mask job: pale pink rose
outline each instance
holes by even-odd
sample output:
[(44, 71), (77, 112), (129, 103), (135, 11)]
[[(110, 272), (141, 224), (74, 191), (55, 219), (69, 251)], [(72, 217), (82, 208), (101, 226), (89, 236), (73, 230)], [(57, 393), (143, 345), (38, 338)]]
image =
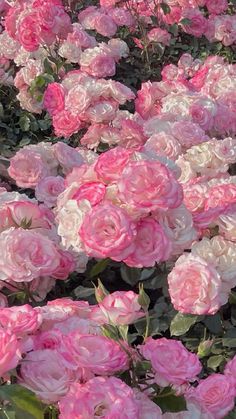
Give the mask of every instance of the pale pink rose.
[(78, 117), (80, 113), (86, 110), (91, 103), (92, 102), (92, 98), (87, 89), (81, 85), (76, 85), (70, 89), (66, 97), (65, 103), (65, 107), (69, 112)]
[(228, 361), (225, 367), (224, 371), (224, 375), (229, 376), (230, 376), (234, 379), (235, 383), (235, 394), (236, 392), (236, 354), (232, 359)]
[(199, 124), (201, 128), (205, 130), (209, 130), (212, 129), (214, 122), (214, 116), (216, 115), (217, 109), (216, 105), (212, 100), (203, 98), (194, 102), (190, 107), (189, 110), (189, 114), (192, 119), (193, 122)]
[(30, 305), (26, 304), (24, 305), (5, 308), (0, 308), (0, 324), (4, 330), (8, 330), (15, 334), (18, 338), (25, 335), (34, 333), (40, 326), (42, 321), (41, 315), (34, 310)]
[(181, 25), (183, 29), (186, 33), (188, 33), (197, 37), (201, 37), (204, 33), (207, 27), (207, 20), (203, 15), (201, 11), (195, 8), (187, 8), (185, 9), (184, 9), (181, 18), (190, 20), (190, 23), (181, 23)]
[(214, 15), (215, 14), (220, 14), (224, 12), (228, 7), (228, 3), (227, 0), (206, 0), (206, 6), (208, 10), (209, 13)]
[(226, 376), (222, 374), (213, 374), (208, 377), (204, 379), (200, 380), (199, 385), (190, 392), (189, 396), (189, 400), (194, 402), (195, 401), (204, 408), (212, 414), (215, 419), (222, 419), (234, 408), (235, 394), (234, 379), (228, 375)]
[(145, 393), (140, 391), (136, 389), (134, 389), (136, 400), (138, 406), (139, 416), (140, 419), (162, 419), (162, 413), (160, 407), (149, 398)]
[(51, 275), (57, 269), (60, 264), (60, 256), (53, 242), (46, 237), (35, 231), (29, 230), (25, 230), (21, 228), (16, 229), (12, 228), (4, 231), (0, 234), (0, 243), (2, 254), (0, 265), (0, 276), (1, 280), (11, 279), (17, 282), (28, 282), (35, 278), (45, 275)]
[(184, 250), (189, 249), (194, 241), (198, 237), (196, 229), (194, 228), (192, 215), (187, 209), (183, 203), (179, 208), (169, 210), (163, 213), (157, 214), (156, 217), (163, 227), (165, 233), (167, 237), (171, 240), (172, 244), (172, 255), (180, 255)]
[(107, 53), (103, 52), (102, 50), (93, 55), (91, 55), (90, 59), (84, 59), (84, 54), (88, 55), (90, 50), (86, 50), (85, 52), (81, 54), (80, 62), (81, 70), (94, 77), (100, 78), (105, 77), (110, 77), (114, 76), (116, 72), (116, 68), (115, 61), (113, 57)]
[(117, 30), (117, 26), (114, 20), (108, 15), (104, 14), (100, 14), (95, 18), (94, 23), (94, 29), (100, 34), (106, 37), (108, 37), (110, 38), (114, 36)]
[(166, 234), (162, 226), (157, 221), (150, 217), (139, 220), (137, 224), (137, 235), (135, 241), (135, 247), (134, 252), (129, 255), (124, 261), (128, 266), (139, 267), (147, 267), (154, 266), (155, 264), (168, 259), (171, 253), (172, 247), (172, 243)]
[(56, 221), (58, 225), (58, 233), (61, 238), (63, 246), (67, 249), (71, 247), (77, 251), (82, 251), (83, 249), (81, 239), (78, 233), (85, 218), (86, 214), (90, 211), (91, 207), (89, 201), (85, 200), (80, 201), (78, 204), (76, 200), (69, 199), (63, 207), (59, 209), (56, 217)]
[(93, 418), (97, 416), (102, 416), (107, 419), (117, 418), (130, 419), (139, 417), (139, 408), (132, 388), (131, 388), (117, 377), (96, 377), (83, 384), (75, 383), (70, 388), (70, 390), (65, 397), (60, 400), (59, 405), (60, 414), (59, 419), (84, 418)]
[(62, 110), (54, 115), (53, 118), (53, 125), (55, 132), (56, 136), (61, 137), (69, 137), (74, 133), (78, 132), (81, 128), (82, 123), (81, 122), (78, 117), (65, 110)]
[(145, 119), (146, 119), (158, 113), (158, 109), (153, 105), (155, 105), (158, 98), (158, 94), (159, 93), (155, 92), (155, 89), (153, 85), (150, 81), (143, 83), (142, 82), (141, 90), (138, 91), (136, 100), (135, 101), (135, 108), (138, 113)]
[(91, 206), (94, 206), (101, 202), (105, 196), (106, 191), (106, 187), (104, 183), (100, 182), (87, 182), (80, 186), (76, 192), (72, 195), (72, 199), (77, 201), (78, 202), (85, 199), (90, 202)]
[(95, 164), (94, 169), (98, 177), (102, 181), (107, 183), (109, 182), (116, 181), (119, 179), (122, 172), (126, 166), (130, 159), (133, 151), (118, 146), (104, 153), (100, 154)]
[(47, 88), (44, 94), (43, 103), (44, 108), (48, 111), (51, 116), (55, 115), (59, 112), (63, 110), (65, 106), (65, 92), (61, 84), (57, 83), (50, 83)]
[(172, 303), (177, 311), (185, 313), (201, 315), (206, 314), (215, 314), (221, 306), (226, 303), (228, 296), (223, 291), (221, 278), (216, 269), (200, 257), (183, 254), (177, 261), (174, 268), (168, 276), (169, 291)]
[(19, 361), (21, 358), (20, 346), (20, 342), (17, 339), (16, 335), (15, 335), (10, 331), (6, 331), (0, 330), (0, 375), (1, 377), (6, 373), (17, 366)]
[(45, 163), (42, 159), (40, 155), (32, 150), (25, 149), (21, 149), (21, 150), (17, 152), (15, 156), (11, 158), (10, 162), (10, 166), (8, 170), (9, 174), (16, 182), (18, 186), (26, 188), (34, 188), (40, 180), (50, 175), (49, 169)]
[(93, 123), (106, 123), (111, 122), (114, 118), (118, 109), (118, 102), (112, 99), (109, 99), (105, 100), (102, 98), (93, 103), (84, 113), (80, 114), (80, 117), (82, 121)]
[(80, 153), (72, 147), (69, 146), (63, 142), (60, 141), (53, 145), (53, 150), (54, 154), (60, 165), (62, 167), (63, 173), (67, 174), (68, 173), (75, 167), (80, 167), (84, 162), (84, 160)]
[(91, 310), (87, 301), (74, 301), (70, 298), (64, 297), (66, 298), (59, 298), (48, 302), (46, 306), (38, 307), (36, 308), (41, 314), (43, 318), (43, 329), (46, 330), (51, 329), (56, 323), (64, 321), (75, 315), (82, 319), (86, 319), (89, 317)]
[(152, 135), (145, 144), (144, 149), (147, 150), (155, 151), (158, 155), (163, 155), (173, 160), (176, 160), (182, 152), (182, 148), (179, 141), (174, 137), (171, 135), (164, 132), (160, 132), (160, 133)]
[(32, 202), (26, 201), (16, 201), (14, 202), (10, 202), (7, 206), (9, 210), (11, 215), (12, 225), (9, 225), (9, 227), (22, 227), (26, 229), (36, 229), (40, 228), (45, 229), (51, 229), (52, 224), (54, 220), (53, 214), (50, 210), (46, 209), (41, 206)]
[(48, 349), (38, 350), (28, 353), (21, 364), (19, 384), (27, 388), (35, 393), (37, 397), (46, 403), (50, 404), (56, 402), (67, 393), (71, 385), (76, 378), (76, 375), (70, 370), (63, 366), (61, 355), (56, 350)]
[(171, 36), (167, 31), (160, 28), (154, 28), (147, 33), (147, 37), (150, 42), (157, 42), (167, 46), (170, 44)]
[(44, 300), (49, 292), (54, 288), (56, 280), (55, 279), (48, 276), (44, 276), (42, 277), (36, 278), (32, 280), (29, 284), (29, 289), (33, 296), (35, 301), (40, 302)]
[(60, 352), (63, 358), (63, 363), (70, 369), (85, 368), (98, 375), (112, 375), (116, 372), (127, 370), (129, 364), (128, 357), (126, 353), (117, 342), (107, 337), (95, 335), (82, 335), (76, 331), (69, 334), (60, 349)]
[(22, 88), (19, 92), (16, 97), (19, 101), (22, 109), (24, 109), (32, 113), (41, 114), (43, 109), (43, 104), (32, 97), (32, 96), (28, 89), (28, 85), (27, 87)]
[(128, 27), (135, 25), (135, 20), (131, 12), (128, 10), (124, 8), (120, 7), (116, 7), (107, 10), (107, 13), (112, 19), (116, 24), (118, 26), (130, 26)]
[(60, 176), (48, 176), (40, 181), (36, 186), (35, 191), (35, 195), (38, 201), (44, 202), (45, 205), (50, 208), (55, 206), (57, 201), (57, 197), (64, 191), (65, 187), (64, 179)]
[[(135, 97), (135, 95), (130, 88), (119, 82), (112, 80), (110, 80), (109, 83), (109, 92), (113, 99), (114, 99), (119, 102), (120, 105), (125, 104), (126, 101), (130, 101), (134, 99)], [(116, 118), (119, 114), (119, 110), (116, 115)], [(113, 125), (115, 128), (115, 123), (113, 120)], [(116, 41), (118, 40), (114, 40), (112, 41)], [(120, 110), (121, 113), (120, 114), (123, 112), (121, 111)], [(128, 114), (131, 115), (132, 117), (132, 114)]]
[(160, 386), (177, 385), (181, 385), (190, 381), (195, 381), (197, 376), (202, 371), (202, 366), (196, 354), (189, 352), (180, 341), (170, 339), (162, 338), (155, 340), (153, 338), (149, 337), (142, 346), (138, 346), (143, 357), (151, 362), (152, 366), (156, 373), (155, 380)]
[(182, 189), (180, 185), (176, 180), (170, 170), (163, 164), (158, 161), (150, 160), (143, 160), (139, 161), (132, 161), (127, 164), (121, 175), (120, 179), (117, 183), (120, 198), (123, 202), (128, 203), (139, 210), (144, 212), (148, 212), (159, 209), (165, 209), (178, 207), (181, 204), (183, 197)]
[(131, 220), (128, 214), (124, 212), (121, 208), (109, 203), (105, 203), (92, 208), (90, 212), (85, 217), (79, 232), (87, 254), (94, 257), (101, 258), (109, 257), (115, 260), (120, 261), (128, 256), (134, 249), (134, 241), (136, 233), (136, 229), (135, 225)]
[(183, 120), (184, 121), (178, 121), (173, 124), (171, 128), (172, 135), (176, 138), (183, 147), (189, 148), (193, 146), (209, 140), (209, 138), (205, 133), (205, 132), (199, 125), (192, 122)]
[(132, 291), (117, 291), (108, 295), (100, 302), (98, 306), (92, 309), (91, 315), (91, 319), (100, 323), (108, 323), (116, 325), (125, 325), (132, 324), (136, 320), (144, 316), (144, 314), (138, 301), (139, 296)]

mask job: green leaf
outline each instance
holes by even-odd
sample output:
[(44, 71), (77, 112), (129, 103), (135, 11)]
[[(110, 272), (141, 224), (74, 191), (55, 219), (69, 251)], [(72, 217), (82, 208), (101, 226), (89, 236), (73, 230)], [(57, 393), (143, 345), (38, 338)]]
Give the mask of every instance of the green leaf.
[(191, 25), (192, 21), (191, 20), (187, 18), (183, 18), (179, 23), (183, 25)]
[(45, 59), (43, 63), (45, 72), (52, 75), (53, 73), (54, 75), (54, 71), (56, 70), (54, 70), (51, 62), (46, 58)]
[(94, 265), (90, 271), (89, 276), (91, 278), (96, 276), (105, 270), (109, 263), (109, 258), (105, 258), (107, 259), (102, 259)]
[(220, 365), (225, 359), (223, 355), (215, 355), (213, 356), (212, 356), (208, 359), (207, 364), (208, 368), (210, 368), (214, 370), (215, 372)]
[(204, 323), (211, 333), (218, 335), (219, 334), (223, 332), (222, 326), (221, 317), (219, 313), (214, 314), (216, 315), (210, 316), (206, 316), (204, 320)]
[(186, 411), (186, 409), (187, 411), (185, 398), (182, 396), (176, 396), (175, 394), (171, 393), (171, 389), (167, 388), (166, 391), (162, 392), (160, 395), (155, 397), (154, 401), (161, 409), (163, 413), (168, 412), (179, 412)]
[(222, 343), (224, 347), (235, 348), (236, 348), (236, 328), (232, 328), (228, 330), (227, 331), (224, 336), (222, 340)]
[(162, 2), (161, 4), (160, 2), (160, 5), (165, 15), (169, 13), (170, 13), (171, 10), (167, 3)]
[(170, 329), (171, 335), (180, 336), (186, 333), (190, 328), (193, 325), (197, 322), (201, 320), (201, 317), (188, 314), (177, 313), (176, 315), (171, 322)]
[(142, 270), (138, 268), (131, 268), (124, 264), (122, 264), (121, 267), (120, 272), (121, 270), (121, 276), (123, 280), (127, 283), (132, 286), (135, 286), (141, 279)]
[(19, 120), (19, 124), (22, 131), (26, 132), (30, 130), (30, 119), (27, 115), (23, 115)]
[(74, 291), (73, 290), (75, 296), (79, 299), (84, 299), (92, 295), (94, 295), (95, 291), (94, 288), (88, 288), (81, 286), (79, 286), (75, 288)]
[(0, 397), (4, 400), (8, 400), (16, 412), (16, 419), (44, 419), (44, 406), (36, 397), (32, 392), (25, 388), (21, 386), (16, 384), (11, 385), (5, 385), (0, 387)]

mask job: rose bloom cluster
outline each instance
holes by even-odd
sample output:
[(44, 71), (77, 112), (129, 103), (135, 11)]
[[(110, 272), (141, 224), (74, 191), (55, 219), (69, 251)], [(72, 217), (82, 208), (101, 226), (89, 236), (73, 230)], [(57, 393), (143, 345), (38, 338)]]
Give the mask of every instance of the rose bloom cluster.
[[(127, 100), (132, 100), (135, 96), (133, 92), (127, 87), (121, 83), (112, 80), (98, 79), (80, 70), (75, 70), (66, 74), (66, 75), (61, 83), (50, 83), (45, 92), (43, 101), (44, 107), (52, 117), (52, 121), (56, 136), (70, 137), (72, 134), (77, 132), (83, 127), (90, 124), (100, 124), (107, 123), (113, 120), (120, 105), (125, 104)], [(123, 41), (115, 40), (113, 44), (114, 50), (119, 55), (121, 52)], [(92, 70), (96, 72), (96, 65)]]
[[(207, 419), (221, 419), (233, 408), (236, 391), (235, 358), (229, 361), (225, 368), (224, 374), (215, 374), (203, 379), (197, 378), (203, 368), (197, 355), (188, 351), (181, 342), (173, 339), (160, 338), (156, 340), (150, 337), (137, 347), (131, 347), (123, 339), (114, 340), (102, 334), (102, 326), (111, 325), (118, 331), (121, 327), (128, 326), (144, 316), (138, 295), (131, 291), (118, 291), (105, 295), (97, 305), (90, 306), (86, 301), (74, 301), (68, 298), (63, 298), (49, 302), (44, 306), (33, 308), (27, 304), (21, 306), (5, 307), (0, 308), (0, 345), (1, 351), (0, 374), (3, 380), (8, 380), (10, 370), (17, 368), (16, 379), (19, 384), (34, 392), (38, 398), (47, 404), (53, 404), (59, 408), (61, 419), (95, 417), (102, 414), (104, 418), (121, 417), (139, 419), (155, 418), (155, 419), (176, 417), (171, 413), (162, 414), (160, 407), (153, 401), (157, 390), (169, 385), (176, 391), (184, 395), (188, 409), (180, 414), (185, 418), (196, 417)], [(134, 375), (137, 364), (143, 361), (150, 361), (150, 368), (146, 377), (133, 388), (125, 383), (120, 374), (125, 371), (129, 375), (131, 366)], [(145, 391), (143, 382), (153, 383), (155, 389)], [(198, 386), (190, 385), (197, 381)]]
[(51, 45), (56, 41), (57, 37), (62, 39), (66, 37), (68, 33), (72, 30), (71, 21), (70, 17), (65, 11), (63, 6), (60, 0), (36, 0), (34, 1), (16, 1), (12, 7), (9, 10), (5, 18), (5, 26), (6, 30), (11, 37), (19, 42), (23, 46), (26, 51), (36, 51), (41, 44)]
[[(223, 45), (228, 46), (234, 44), (236, 40), (236, 23), (235, 14), (226, 14), (229, 4), (228, 0), (166, 0), (162, 3), (163, 7), (157, 6), (155, 0), (132, 0), (120, 2), (109, 0), (100, 0), (101, 9), (106, 8), (110, 14), (118, 9), (116, 5), (123, 6), (123, 10), (128, 11), (135, 17), (139, 16), (139, 19), (145, 19), (147, 24), (151, 24), (150, 17), (156, 17), (161, 24), (166, 26), (176, 24), (186, 33), (198, 37), (204, 36), (211, 42), (222, 42)], [(92, 8), (87, 8), (83, 13), (87, 15), (92, 12)], [(159, 35), (154, 41), (162, 43), (162, 39)], [(135, 43), (137, 40), (137, 45), (143, 47), (139, 40), (135, 38)], [(155, 29), (160, 36), (161, 27)]]
[(127, 265), (136, 267), (151, 266), (179, 254), (185, 249), (190, 247), (192, 243), (197, 237), (197, 232), (193, 225), (192, 216), (183, 203), (183, 190), (177, 179), (179, 174), (178, 169), (171, 161), (154, 153), (147, 153), (119, 147), (114, 148), (96, 157), (94, 161), (73, 169), (65, 178), (66, 189), (58, 198), (55, 210), (59, 236), (61, 236), (63, 246), (78, 252), (84, 252), (89, 256), (97, 258), (110, 258), (116, 261), (124, 261)]
[(136, 110), (145, 121), (144, 130), (149, 135), (168, 130), (169, 126), (168, 122), (182, 121), (195, 123), (209, 135), (212, 136), (234, 135), (236, 131), (235, 106), (236, 66), (225, 63), (223, 58), (215, 56), (209, 57), (203, 62), (199, 60), (194, 60), (189, 54), (185, 54), (179, 59), (178, 66), (171, 64), (165, 66), (162, 71), (162, 82), (145, 82), (138, 93), (136, 101)]
[(22, 290), (26, 282), (32, 293), (36, 295), (36, 299), (44, 299), (47, 293), (55, 284), (55, 280), (67, 280), (70, 273), (74, 271), (82, 272), (86, 269), (87, 257), (83, 254), (75, 255), (74, 253), (64, 249), (60, 244), (60, 239), (57, 234), (54, 214), (46, 205), (40, 204), (34, 199), (29, 199), (26, 195), (15, 192), (9, 192), (2, 188), (0, 189), (0, 243), (1, 249), (0, 278), (0, 289), (7, 288), (12, 291)]

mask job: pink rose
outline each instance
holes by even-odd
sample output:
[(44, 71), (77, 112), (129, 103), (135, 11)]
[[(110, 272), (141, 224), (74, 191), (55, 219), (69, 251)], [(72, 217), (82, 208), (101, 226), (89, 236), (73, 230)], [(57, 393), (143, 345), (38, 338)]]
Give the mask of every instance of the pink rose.
[(53, 145), (53, 151), (55, 156), (59, 163), (62, 168), (63, 172), (66, 174), (70, 172), (74, 167), (80, 167), (84, 162), (84, 160), (82, 156), (79, 152), (79, 151), (74, 149), (74, 148), (69, 146), (63, 142), (60, 141)]
[[(95, 55), (90, 58), (89, 62), (85, 64), (83, 61), (83, 53), (80, 60), (81, 70), (94, 77), (100, 78), (105, 77), (111, 77), (115, 75), (116, 71), (116, 66), (114, 58), (110, 55), (109, 55), (103, 51), (99, 52)], [(84, 53), (88, 54), (88, 50)]]
[(43, 104), (44, 108), (48, 111), (51, 116), (56, 115), (58, 112), (63, 111), (65, 104), (65, 93), (63, 87), (58, 83), (50, 83), (47, 88), (44, 94)]
[(10, 331), (6, 331), (0, 330), (0, 375), (1, 377), (10, 370), (16, 367), (21, 357), (20, 348), (20, 344), (15, 335)]
[(116, 325), (125, 325), (132, 324), (136, 320), (144, 316), (144, 314), (138, 301), (139, 296), (132, 291), (117, 291), (108, 295), (100, 302), (98, 307), (96, 307), (92, 310), (91, 317), (94, 321), (98, 321), (98, 323), (103, 324), (108, 323)]
[(95, 377), (84, 384), (74, 383), (65, 397), (60, 400), (59, 405), (60, 414), (59, 419), (84, 418), (93, 418), (97, 416), (102, 416), (107, 419), (117, 418), (128, 419), (139, 417), (139, 406), (135, 398), (133, 390), (126, 384), (118, 378), (114, 377)]
[(73, 257), (69, 251), (58, 249), (58, 252), (60, 256), (60, 263), (56, 270), (52, 273), (53, 278), (64, 280), (68, 279), (69, 274), (75, 270), (76, 270), (76, 262), (75, 257)]
[(124, 202), (143, 212), (148, 212), (160, 209), (176, 208), (181, 204), (183, 197), (182, 188), (168, 168), (163, 164), (158, 161), (152, 160), (142, 160), (140, 161), (132, 161), (128, 163), (121, 175), (120, 179), (117, 183), (120, 199)]
[(129, 255), (124, 261), (128, 266), (137, 267), (147, 267), (154, 266), (155, 264), (168, 259), (171, 253), (172, 248), (172, 244), (170, 240), (166, 234), (163, 228), (157, 221), (150, 217), (142, 219), (137, 223), (137, 235), (135, 241), (135, 247), (134, 252)]
[(70, 89), (66, 97), (65, 103), (65, 107), (67, 111), (71, 112), (74, 115), (78, 117), (80, 113), (85, 111), (91, 103), (92, 101), (92, 96), (86, 88), (79, 84), (80, 85), (76, 85)]
[(149, 41), (152, 42), (157, 42), (167, 46), (170, 44), (171, 36), (167, 31), (160, 28), (154, 28), (148, 32), (147, 36)]
[(221, 306), (226, 303), (228, 296), (223, 291), (221, 277), (214, 267), (210, 265), (202, 258), (190, 255), (183, 254), (177, 261), (174, 268), (168, 276), (169, 291), (172, 303), (175, 309), (183, 313), (195, 314), (199, 315), (208, 314), (215, 314)]
[(81, 122), (78, 117), (68, 111), (64, 110), (62, 110), (54, 115), (53, 118), (53, 126), (55, 131), (55, 135), (59, 137), (69, 137), (73, 134), (77, 132), (81, 127)]
[(128, 214), (125, 213), (121, 208), (109, 203), (104, 203), (92, 208), (90, 212), (85, 217), (79, 232), (86, 251), (90, 256), (101, 258), (109, 257), (115, 260), (120, 261), (128, 256), (134, 250), (134, 240), (136, 233), (136, 229)]
[(17, 282), (28, 282), (35, 278), (45, 275), (52, 275), (60, 264), (60, 257), (53, 242), (46, 237), (35, 231), (29, 230), (25, 230), (21, 228), (16, 229), (12, 228), (4, 231), (0, 234), (1, 257), (0, 266), (0, 280), (6, 280), (11, 279)]
[(31, 11), (33, 12), (27, 14), (24, 18), (20, 20), (18, 34), (18, 39), (20, 43), (24, 48), (26, 51), (30, 51), (31, 52), (37, 50), (40, 42), (37, 35), (37, 28), (39, 24), (37, 14), (35, 11)]
[(15, 156), (11, 158), (10, 162), (10, 166), (8, 170), (9, 174), (16, 182), (18, 186), (26, 188), (34, 188), (39, 181), (50, 174), (48, 167), (42, 159), (40, 155), (32, 150), (25, 149), (21, 149), (21, 150), (17, 152)]
[(185, 8), (182, 14), (182, 19), (187, 19), (191, 22), (189, 23), (181, 23), (181, 25), (184, 31), (189, 34), (193, 35), (197, 37), (201, 37), (204, 33), (207, 27), (207, 19), (205, 18), (200, 10), (195, 8)]
[(63, 192), (65, 188), (64, 179), (60, 176), (48, 176), (40, 181), (36, 186), (35, 191), (35, 195), (38, 201), (44, 202), (45, 205), (50, 208), (55, 206), (57, 201), (57, 197)]
[(197, 376), (202, 371), (202, 366), (196, 354), (189, 352), (180, 341), (170, 339), (162, 338), (155, 340), (153, 338), (149, 337), (142, 346), (138, 346), (143, 357), (151, 362), (152, 366), (156, 373), (155, 380), (160, 386), (164, 387), (170, 385), (177, 385), (179, 386), (190, 381), (195, 381)]
[(0, 308), (0, 323), (3, 329), (8, 330), (13, 333), (18, 337), (24, 336), (24, 335), (33, 333), (38, 329), (42, 322), (41, 315), (36, 311), (29, 305), (25, 304), (26, 305), (17, 306), (6, 308)]
[(221, 14), (221, 13), (225, 12), (225, 11), (228, 7), (228, 1), (226, 0), (206, 0), (206, 6), (207, 8), (209, 13), (213, 15), (217, 14)]
[(236, 392), (236, 354), (232, 359), (228, 361), (226, 365), (224, 370), (224, 374), (227, 376), (231, 376), (234, 379), (235, 383), (235, 394)]
[(50, 404), (56, 402), (67, 393), (71, 385), (76, 378), (76, 375), (70, 370), (65, 367), (62, 362), (62, 358), (56, 350), (48, 349), (38, 350), (28, 353), (21, 365), (19, 383), (35, 393), (37, 397), (46, 403)]
[(145, 150), (149, 150), (153, 151), (157, 154), (159, 155), (168, 157), (169, 159), (176, 160), (182, 153), (182, 148), (179, 141), (174, 137), (171, 135), (164, 132), (160, 132), (160, 133), (152, 135), (145, 144), (144, 149)]
[(93, 373), (99, 375), (112, 375), (117, 372), (125, 370), (128, 368), (128, 357), (127, 355), (117, 342), (107, 337), (95, 335), (82, 335), (76, 331), (69, 334), (65, 340), (63, 346), (60, 348), (60, 352), (64, 359), (63, 363), (70, 368), (75, 370), (79, 367), (88, 369)]
[(100, 154), (95, 164), (94, 169), (99, 179), (107, 183), (118, 180), (122, 172), (126, 166), (129, 161), (133, 151), (118, 146), (105, 152)]
[(94, 29), (100, 34), (106, 37), (108, 37), (110, 38), (114, 36), (117, 30), (117, 26), (113, 19), (108, 15), (104, 14), (98, 14), (94, 21)]
[(77, 191), (73, 194), (72, 199), (77, 201), (78, 202), (85, 199), (89, 201), (92, 207), (100, 203), (103, 199), (105, 195), (106, 191), (106, 186), (101, 182), (87, 182), (83, 184), (83, 185), (79, 187)]
[(138, 403), (139, 418), (142, 419), (162, 419), (163, 416), (160, 407), (149, 398), (145, 393), (140, 391), (136, 389), (134, 389), (137, 405)]
[(230, 376), (216, 373), (204, 379), (200, 380), (199, 385), (190, 392), (189, 399), (195, 401), (208, 411), (213, 415), (215, 419), (220, 419), (225, 418), (227, 414), (232, 410), (234, 406), (235, 394), (234, 379)]

